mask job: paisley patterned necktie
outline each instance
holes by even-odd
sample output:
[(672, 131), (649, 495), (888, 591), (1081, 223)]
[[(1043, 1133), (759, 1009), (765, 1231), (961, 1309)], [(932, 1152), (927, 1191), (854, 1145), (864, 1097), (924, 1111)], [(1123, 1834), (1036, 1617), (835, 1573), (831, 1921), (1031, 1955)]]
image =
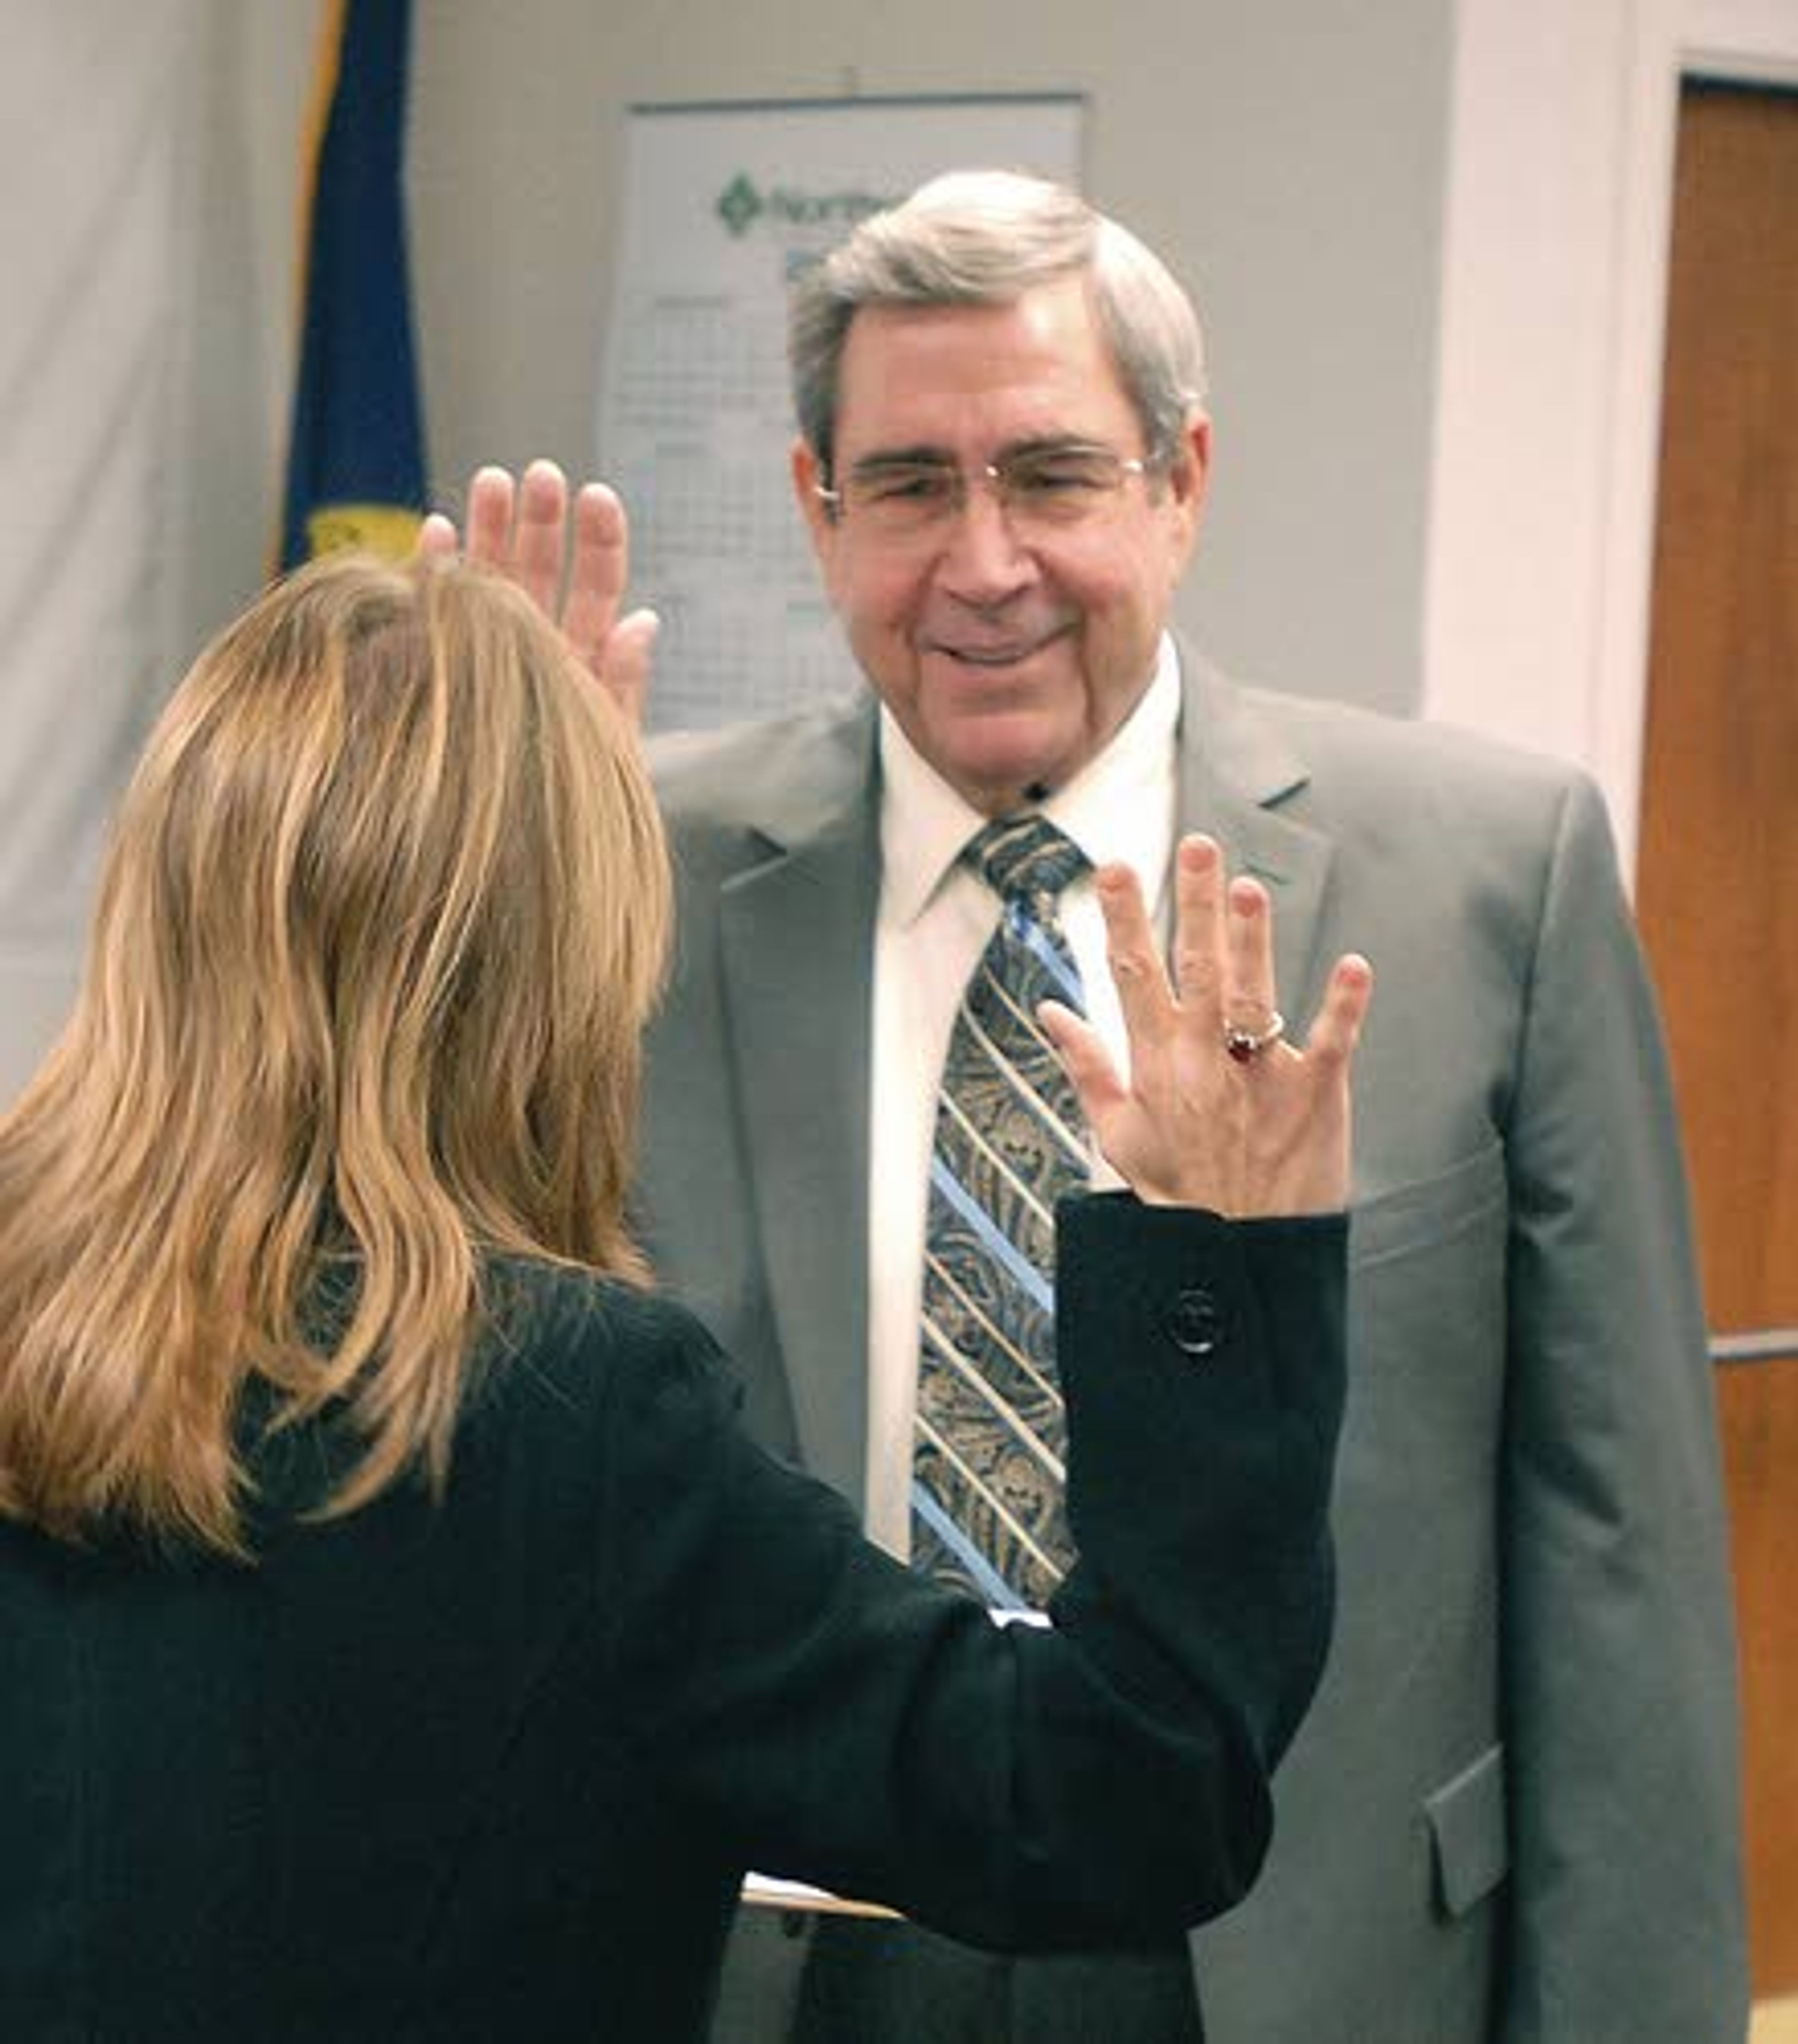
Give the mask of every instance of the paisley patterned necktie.
[(1044, 1604), (1072, 1559), (1063, 1507), (1065, 1417), (1053, 1361), (1054, 1209), (1058, 1196), (1086, 1181), (1089, 1158), (1073, 1089), (1035, 1019), (1035, 1005), (1047, 995), (1082, 1009), (1081, 979), (1056, 918), (1056, 897), (1089, 863), (1077, 847), (1042, 816), (1031, 813), (987, 825), (963, 852), (1004, 901), (1000, 923), (965, 991), (951, 1035), (940, 1095), (929, 1186), (912, 1491), (913, 1566), (960, 1585), (993, 1607), (1030, 1609)]

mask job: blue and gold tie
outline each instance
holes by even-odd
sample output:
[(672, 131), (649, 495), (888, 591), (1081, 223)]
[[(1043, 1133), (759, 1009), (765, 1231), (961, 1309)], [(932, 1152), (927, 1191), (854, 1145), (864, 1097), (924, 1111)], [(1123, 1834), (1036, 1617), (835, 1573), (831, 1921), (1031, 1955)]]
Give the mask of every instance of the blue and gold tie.
[(1064, 1510), (1065, 1417), (1053, 1358), (1054, 1210), (1058, 1197), (1087, 1180), (1089, 1158), (1074, 1092), (1035, 1016), (1037, 1002), (1050, 995), (1078, 1010), (1084, 1007), (1079, 974), (1057, 921), (1056, 897), (1089, 863), (1077, 847), (1045, 818), (1032, 813), (989, 824), (963, 852), (1003, 900), (1001, 920), (965, 991), (951, 1035), (939, 1100), (928, 1207), (912, 1494), (913, 1564), (1001, 1608), (1033, 1608), (1044, 1604), (1072, 1559)]

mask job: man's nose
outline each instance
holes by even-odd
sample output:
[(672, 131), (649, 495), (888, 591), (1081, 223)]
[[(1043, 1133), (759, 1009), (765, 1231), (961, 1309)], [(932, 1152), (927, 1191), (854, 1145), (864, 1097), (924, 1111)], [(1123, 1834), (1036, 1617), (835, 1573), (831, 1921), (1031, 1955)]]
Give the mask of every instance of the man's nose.
[(977, 472), (966, 482), (962, 501), (949, 523), (938, 564), (938, 576), (942, 586), (966, 601), (989, 604), (1008, 596), (1033, 580), (1038, 570), (1033, 553), (1019, 542), (996, 479), (989, 472)]

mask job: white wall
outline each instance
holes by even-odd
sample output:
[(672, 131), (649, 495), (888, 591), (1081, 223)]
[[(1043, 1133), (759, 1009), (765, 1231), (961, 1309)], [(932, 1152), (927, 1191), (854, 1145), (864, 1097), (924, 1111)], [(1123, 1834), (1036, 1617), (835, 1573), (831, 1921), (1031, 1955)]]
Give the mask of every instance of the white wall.
[[(409, 179), (415, 285), (433, 486), (450, 497), (477, 462), (550, 453), (580, 472), (590, 468), (625, 110), (633, 101), (1032, 90), (1087, 94), (1088, 193), (1154, 244), (1195, 293), (1210, 332), (1218, 462), (1208, 536), (1181, 619), (1223, 658), (1276, 684), (1408, 712), (1417, 701), (1453, 0), (1318, 0), (1254, 10), (1231, 0), (1143, 0), (1025, 12), (1012, 0), (917, 0), (904, 8), (831, 0), (417, 0)], [(200, 90), (207, 117), (194, 144), (201, 271), (190, 305), (194, 490), (179, 643), (190, 649), (255, 588), (273, 517), (288, 390), (298, 153), (318, 0), (204, 0), (209, 41)]]
[[(578, 473), (590, 467), (625, 109), (632, 101), (1067, 90), (1088, 95), (1086, 190), (1158, 248), (1194, 290), (1210, 328), (1218, 452), (1208, 532), (1180, 620), (1230, 664), (1277, 685), (1408, 711), (1419, 701), (1442, 207), (1454, 0), (1297, 0), (1253, 8), (1237, 0), (1070, 0), (1028, 10), (1009, 0), (417, 0), (410, 179), (417, 301), (434, 487), (448, 498), (477, 462), (551, 453)], [(166, 461), (136, 517), (159, 555), (156, 603), (144, 607), (141, 721), (207, 635), (255, 591), (268, 559), (290, 382), (299, 151), (320, 0), (163, 0), (190, 36), (170, 159), (188, 230), (162, 281), (171, 377)], [(71, 863), (72, 880), (25, 959), (0, 941), (0, 1101), (35, 1063), (73, 982), (89, 873)], [(49, 13), (36, 0), (0, 0), (0, 48), (29, 24), (51, 62), (132, 63), (133, 38), (154, 32), (137, 0), (96, 0)], [(0, 188), (0, 229), (58, 234), (61, 134)], [(97, 755), (82, 790), (89, 817), (70, 861), (84, 861), (124, 765), (117, 744)], [(30, 783), (38, 754), (9, 710), (0, 663), (0, 782)], [(0, 492), (37, 498), (0, 418)], [(88, 96), (86, 119), (149, 120), (128, 90)], [(0, 526), (0, 571), (26, 560), (17, 526)], [(43, 316), (17, 304), (0, 315), (17, 336)], [(83, 715), (80, 659), (71, 661), (68, 715)]]
[(1443, 315), (1426, 602), (1423, 713), (1581, 761), (1606, 793), (1627, 874), (1634, 869), (1648, 663), (1666, 287), (1679, 80), (1686, 75), (1798, 86), (1798, 0), (1460, 0), (1444, 261)]
[(1042, 90), (1088, 94), (1086, 191), (1145, 236), (1195, 292), (1210, 331), (1218, 451), (1209, 529), (1181, 620), (1226, 661), (1279, 685), (1408, 711), (1416, 705), (1453, 0), (1312, 0), (1253, 7), (1237, 0), (1073, 0), (1027, 10), (1012, 0), (641, 0), (419, 1), (412, 163), (414, 247), (434, 474), (451, 486), (477, 461), (550, 452), (575, 470), (590, 467), (624, 109), (634, 101)]
[[(1450, 717), (1583, 759), (1600, 773), (1628, 851), (1636, 793), (1673, 83), (1681, 64), (1748, 77), (1798, 79), (1798, 0), (1121, 0), (1031, 8), (1000, 0), (417, 0), (411, 172), (415, 266), (434, 479), (448, 495), (478, 461), (551, 451), (577, 471), (590, 462), (624, 108), (633, 100), (1072, 89), (1089, 95), (1087, 190), (1158, 246), (1195, 290), (1212, 331), (1219, 456), (1208, 531), (1181, 620), (1231, 663), (1281, 686)], [(12, 294), (0, 303), (0, 360), (44, 321), (17, 255), (21, 235), (67, 235), (77, 129), (171, 113), (175, 99), (91, 91), (65, 132), (43, 136), (29, 51), (129, 69), (167, 18), (198, 24), (175, 171), (194, 230), (163, 280), (176, 379), (169, 471), (145, 511), (163, 555), (156, 603), (144, 607), (150, 708), (200, 640), (255, 588), (272, 529), (290, 378), (298, 154), (320, 0), (108, 0), (50, 11), (38, 0), (0, 0), (0, 89), (15, 155), (0, 201)], [(105, 554), (106, 518), (72, 521), (65, 548), (44, 555), (34, 524), (94, 421), (29, 417), (11, 382), (0, 433), (0, 586), (32, 587), (40, 557), (80, 588), (83, 559)], [(82, 905), (75, 886), (32, 924), (29, 960), (0, 928), (0, 1101), (35, 1058), (73, 973)], [(15, 712), (25, 636), (10, 625), (0, 650), (0, 788), (32, 788), (42, 752)], [(105, 619), (90, 661), (71, 663), (67, 717), (90, 717)], [(98, 755), (88, 791), (97, 814), (111, 795), (112, 755)], [(18, 817), (0, 811), (0, 853), (18, 851)], [(67, 850), (79, 878), (90, 831)]]
[[(1154, 244), (1194, 292), (1209, 332), (1218, 453), (1208, 532), (1181, 619), (1220, 657), (1277, 685), (1411, 712), (1421, 694), (1421, 628), (1454, 0), (1293, 0), (1262, 8), (1231, 0), (1134, 0), (1025, 10), (1014, 0), (417, 0), (409, 179), (414, 279), (433, 488), (451, 498), (475, 463), (550, 453), (578, 472), (590, 468), (626, 108), (635, 101), (1045, 90), (1087, 94), (1087, 192)], [(319, 0), (201, 0), (210, 25), (198, 178), (204, 271), (192, 305), (197, 492), (183, 612), (194, 644), (254, 589), (274, 516), (289, 384), (298, 154)]]

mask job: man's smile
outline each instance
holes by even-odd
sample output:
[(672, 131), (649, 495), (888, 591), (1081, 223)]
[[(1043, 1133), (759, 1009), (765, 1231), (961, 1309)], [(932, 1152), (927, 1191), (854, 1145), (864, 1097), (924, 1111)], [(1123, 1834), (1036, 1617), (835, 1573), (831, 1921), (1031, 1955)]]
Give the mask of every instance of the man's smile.
[(924, 653), (951, 659), (965, 667), (1001, 670), (1020, 665), (1063, 637), (1073, 628), (1066, 624), (1058, 624), (1028, 636), (993, 642), (926, 637), (920, 644)]

